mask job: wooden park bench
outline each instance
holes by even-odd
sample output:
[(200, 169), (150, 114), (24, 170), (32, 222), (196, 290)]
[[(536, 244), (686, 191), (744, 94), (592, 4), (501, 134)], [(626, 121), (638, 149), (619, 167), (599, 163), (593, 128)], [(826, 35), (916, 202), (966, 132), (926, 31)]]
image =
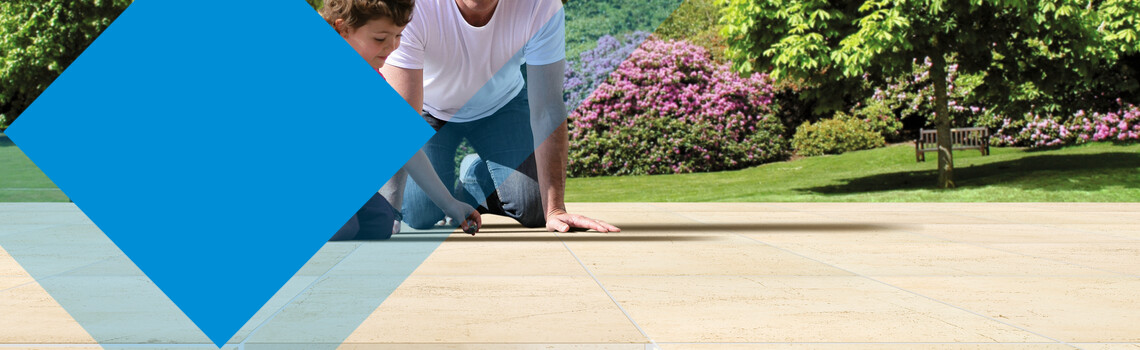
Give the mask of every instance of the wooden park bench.
[[(979, 149), (984, 157), (989, 155), (989, 133), (987, 128), (983, 127), (971, 127), (969, 128), (963, 128), (951, 129), (952, 145), (952, 151), (958, 150)], [(937, 130), (920, 129), (919, 137), (915, 142), (916, 158), (918, 163), (925, 161), (925, 152), (938, 152)]]

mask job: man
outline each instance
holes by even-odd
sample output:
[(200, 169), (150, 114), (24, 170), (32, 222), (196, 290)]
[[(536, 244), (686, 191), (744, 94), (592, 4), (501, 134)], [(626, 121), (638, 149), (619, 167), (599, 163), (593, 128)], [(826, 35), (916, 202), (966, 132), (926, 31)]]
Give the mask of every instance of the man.
[[(460, 168), (461, 196), (466, 196), (481, 212), (508, 216), (528, 227), (545, 227), (551, 231), (566, 232), (573, 228), (591, 229), (601, 232), (618, 232), (618, 228), (604, 222), (566, 212), (564, 200), (568, 141), (565, 106), (561, 98), (565, 66), (565, 19), (560, 2), (552, 0), (419, 0), (402, 38), (400, 48), (387, 58), (387, 64), (381, 71), (391, 85), (438, 131), (423, 149), (445, 184), (454, 182), (454, 158), (459, 141), (466, 138), (479, 155), (466, 158)], [(413, 228), (428, 228), (444, 217), (414, 181), (405, 186), (385, 186), (390, 190), (404, 189), (404, 220)], [(519, 67), (526, 62), (525, 81)]]

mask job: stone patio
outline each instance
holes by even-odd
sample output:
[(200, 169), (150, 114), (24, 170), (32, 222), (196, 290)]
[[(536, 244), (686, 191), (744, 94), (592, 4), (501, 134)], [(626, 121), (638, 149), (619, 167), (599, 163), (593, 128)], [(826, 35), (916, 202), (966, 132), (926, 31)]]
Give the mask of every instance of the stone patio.
[[(554, 233), (525, 229), (499, 218), (486, 216), (484, 230), (476, 236), (436, 232), (443, 241), (346, 339), (341, 349), (870, 349), (1140, 349), (1140, 204), (1077, 203), (570, 203), (570, 210), (622, 226), (623, 233)], [(396, 235), (390, 242), (329, 243), (226, 348), (273, 348), (283, 344), (304, 348), (304, 337), (280, 343), (252, 341), (281, 331), (280, 339), (290, 338), (287, 325), (305, 329), (306, 318), (283, 312), (338, 276), (358, 279), (370, 274), (368, 267), (383, 264), (382, 254), (367, 251), (384, 244), (430, 240), (431, 233)], [(0, 348), (98, 348), (93, 338), (5, 251), (0, 248)], [(10, 204), (0, 204), (0, 234), (31, 231), (98, 230), (71, 204)], [(139, 335), (113, 347), (179, 349), (204, 346), (197, 335), (173, 333)], [(91, 272), (90, 276), (117, 276), (133, 265), (112, 257), (95, 257), (118, 264)]]

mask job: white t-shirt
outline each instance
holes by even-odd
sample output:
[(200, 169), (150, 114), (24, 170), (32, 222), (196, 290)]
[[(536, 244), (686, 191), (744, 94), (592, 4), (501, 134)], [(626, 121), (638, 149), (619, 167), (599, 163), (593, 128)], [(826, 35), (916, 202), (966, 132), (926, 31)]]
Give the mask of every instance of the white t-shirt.
[(560, 0), (500, 0), (490, 22), (481, 27), (473, 27), (462, 17), (455, 0), (417, 0), (415, 6), (412, 21), (407, 25), (399, 48), (388, 57), (386, 63), (400, 68), (424, 70), (424, 109), (438, 119), (455, 122), (472, 121), (490, 115), (505, 105), (520, 92), (524, 85), (520, 68), (521, 64), (546, 65), (565, 59), (565, 18)]

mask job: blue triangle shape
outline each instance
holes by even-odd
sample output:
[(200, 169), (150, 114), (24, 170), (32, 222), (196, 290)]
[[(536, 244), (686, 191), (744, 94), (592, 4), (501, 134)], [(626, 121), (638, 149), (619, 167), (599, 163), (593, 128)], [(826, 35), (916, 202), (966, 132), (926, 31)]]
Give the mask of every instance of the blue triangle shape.
[(404, 102), (303, 0), (233, 0), (221, 8), (212, 3), (151, 0), (136, 0), (5, 133), (9, 136), (160, 289), (220, 348), (325, 242), (432, 134), (432, 130)]

